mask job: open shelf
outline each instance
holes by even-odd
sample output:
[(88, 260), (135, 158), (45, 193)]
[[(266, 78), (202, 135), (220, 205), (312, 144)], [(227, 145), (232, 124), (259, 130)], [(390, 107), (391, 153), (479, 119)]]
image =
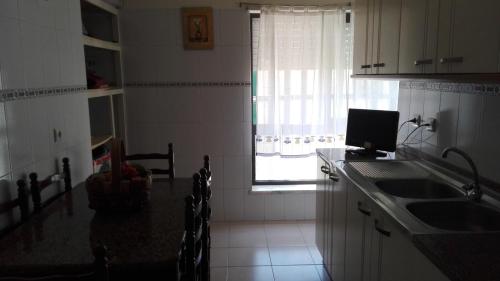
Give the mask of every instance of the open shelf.
[(91, 138), (91, 149), (93, 150), (101, 146), (102, 145), (106, 144), (107, 142), (113, 138), (113, 136), (109, 135), (107, 136), (101, 136), (97, 137), (93, 136)]
[(87, 95), (89, 99), (94, 98), (109, 96), (120, 94), (123, 94), (123, 89), (121, 88), (106, 88), (104, 89), (91, 89), (87, 90)]
[(83, 2), (90, 4), (98, 8), (114, 15), (118, 15), (118, 9), (108, 3), (101, 0), (84, 0)]
[(84, 45), (97, 48), (109, 50), (114, 51), (121, 51), (121, 48), (119, 44), (114, 42), (108, 41), (103, 40), (85, 35), (83, 35), (83, 37)]

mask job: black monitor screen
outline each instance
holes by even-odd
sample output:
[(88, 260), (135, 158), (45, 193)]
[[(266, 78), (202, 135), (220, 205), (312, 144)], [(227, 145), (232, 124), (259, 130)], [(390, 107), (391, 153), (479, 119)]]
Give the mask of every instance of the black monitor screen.
[(399, 111), (370, 110), (360, 109), (349, 109), (348, 115), (346, 139), (346, 145), (351, 146), (361, 147), (371, 151), (380, 150), (392, 152), (396, 150), (397, 135), (398, 131)]

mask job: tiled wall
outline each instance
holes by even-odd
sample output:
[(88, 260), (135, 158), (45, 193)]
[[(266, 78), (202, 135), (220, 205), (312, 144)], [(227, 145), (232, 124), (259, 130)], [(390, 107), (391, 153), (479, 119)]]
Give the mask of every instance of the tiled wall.
[[(212, 203), (215, 220), (314, 219), (315, 194), (290, 194), (256, 195), (247, 193), (251, 187), (251, 151), (250, 54), (249, 14), (243, 9), (214, 9), (215, 49), (196, 51), (183, 49), (181, 27), (180, 8), (135, 9), (139, 4), (135, 1), (134, 9), (127, 7), (127, 1), (121, 16), (121, 31), (124, 48), (124, 63), (125, 81), (128, 85), (126, 96), (127, 100), (128, 150), (132, 152), (165, 151), (167, 142), (173, 142), (176, 155), (176, 170), (179, 177), (189, 177), (202, 166), (202, 155), (209, 154), (212, 160), (214, 197)], [(209, 0), (204, 4), (210, 6)]]
[[(74, 183), (82, 182), (91, 172), (90, 135), (87, 97), (81, 90), (86, 85), (81, 29), (80, 0), (54, 0), (50, 1), (24, 0), (1, 0), (0, 6), (0, 203), (15, 199), (17, 195), (16, 181), (30, 172), (37, 172), (41, 178), (56, 172), (56, 163), (66, 156), (70, 158)], [(18, 210), (12, 214), (0, 215), (0, 228), (15, 221), (18, 217)], [(49, 196), (59, 187), (53, 186), (41, 195)], [(54, 141), (53, 129), (61, 132), (61, 137)]]
[[(417, 143), (412, 146), (428, 154), (439, 157), (443, 148), (450, 146), (457, 146), (470, 154), (478, 167), (481, 176), (500, 184), (500, 129), (500, 85), (488, 84), (440, 83), (429, 81), (400, 82), (399, 102), (398, 107), (401, 114), (399, 123), (412, 118), (416, 114), (423, 115), (424, 121), (429, 117), (437, 118), (437, 131), (433, 133), (422, 130), (417, 131), (414, 137), (409, 139), (408, 143)], [(450, 153), (449, 159), (450, 163), (469, 170), (467, 163), (462, 159)], [(407, 126), (400, 133), (399, 140), (402, 141), (413, 127)]]

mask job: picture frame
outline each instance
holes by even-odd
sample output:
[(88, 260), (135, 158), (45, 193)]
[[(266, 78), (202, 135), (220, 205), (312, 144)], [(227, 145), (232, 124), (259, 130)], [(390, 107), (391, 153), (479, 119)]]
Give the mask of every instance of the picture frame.
[(183, 8), (182, 11), (183, 39), (184, 45), (184, 49), (198, 50), (209, 49), (213, 49), (214, 44), (213, 33), (213, 11), (211, 7), (194, 7), (192, 8)]

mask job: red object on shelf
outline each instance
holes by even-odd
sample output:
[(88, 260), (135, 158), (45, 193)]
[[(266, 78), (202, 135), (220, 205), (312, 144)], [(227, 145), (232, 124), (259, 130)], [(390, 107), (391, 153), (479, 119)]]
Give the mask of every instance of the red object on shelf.
[(105, 80), (101, 77), (97, 75), (93, 72), (89, 71), (87, 71), (87, 85), (89, 89), (100, 89), (109, 88), (109, 86)]

